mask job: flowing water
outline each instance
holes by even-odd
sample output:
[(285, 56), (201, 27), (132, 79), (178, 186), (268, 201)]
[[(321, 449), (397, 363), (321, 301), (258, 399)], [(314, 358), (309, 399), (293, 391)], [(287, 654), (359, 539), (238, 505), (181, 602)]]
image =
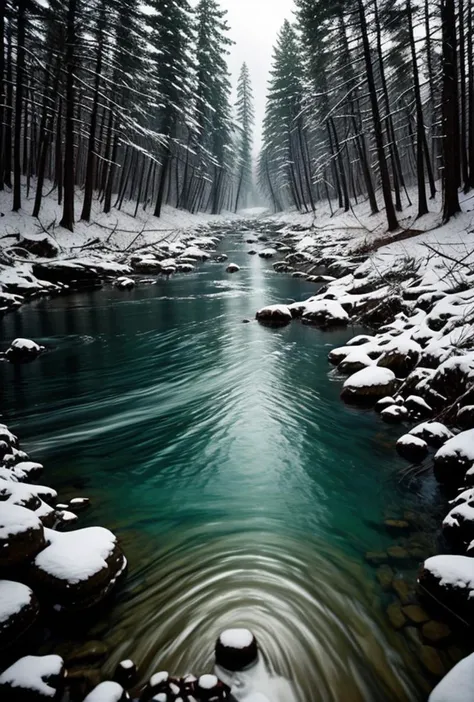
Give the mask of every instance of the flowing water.
[(341, 382), (331, 372), (326, 359), (329, 348), (343, 344), (354, 331), (326, 333), (296, 323), (278, 330), (241, 322), (265, 303), (305, 298), (315, 286), (273, 272), (271, 264), (248, 255), (240, 237), (228, 237), (220, 247), (243, 268), (234, 277), (225, 273), (225, 265), (205, 264), (194, 273), (125, 292), (111, 288), (30, 304), (1, 321), (3, 341), (25, 335), (53, 348), (30, 366), (0, 365), (2, 408), (6, 420), (17, 430), (31, 456), (46, 463), (45, 480), (65, 496), (88, 494), (94, 504), (79, 523), (108, 526), (119, 535), (130, 562), (130, 573), (114, 605), (95, 629), (111, 646), (110, 669), (118, 660), (132, 656), (145, 676), (161, 668), (180, 673), (210, 669), (214, 639), (224, 627), (246, 626), (255, 632), (271, 669), (299, 684), (302, 700), (365, 702), (420, 700), (426, 695), (425, 680), (404, 636), (392, 630), (383, 610), (387, 603), (364, 556), (365, 551), (385, 549), (392, 542), (381, 525), (388, 511), (395, 516), (421, 499), (399, 487), (393, 441), (398, 434), (367, 413), (350, 410), (338, 400)]

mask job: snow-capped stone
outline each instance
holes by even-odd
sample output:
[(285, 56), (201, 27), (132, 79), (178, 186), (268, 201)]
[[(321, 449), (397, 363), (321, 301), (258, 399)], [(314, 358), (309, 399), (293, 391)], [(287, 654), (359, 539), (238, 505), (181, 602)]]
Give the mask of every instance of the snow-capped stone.
[(67, 286), (71, 289), (81, 289), (94, 288), (101, 285), (101, 278), (98, 272), (91, 266), (85, 265), (82, 261), (66, 260), (61, 261), (34, 263), (32, 267), (33, 275), (41, 281), (46, 281)]
[(267, 259), (271, 258), (277, 254), (276, 250), (272, 248), (266, 248), (258, 252), (259, 257), (266, 259)]
[(317, 300), (309, 301), (304, 305), (304, 311), (302, 317), (303, 322), (320, 326), (324, 328), (336, 326), (344, 326), (348, 324), (349, 320), (349, 315), (338, 302), (331, 300), (326, 300), (321, 299)]
[(129, 689), (137, 683), (138, 679), (138, 672), (135, 663), (129, 659), (120, 661), (117, 666), (114, 673), (114, 680), (118, 683), (125, 689)]
[(29, 339), (21, 338), (16, 338), (11, 344), (5, 353), (5, 358), (12, 363), (23, 363), (32, 361), (38, 357), (45, 349), (45, 347), (39, 345), (35, 342)]
[[(431, 388), (449, 401), (454, 401), (463, 394), (474, 381), (474, 352), (461, 356), (457, 355), (447, 360), (438, 367), (431, 381)], [(469, 327), (471, 334), (473, 327)]]
[(35, 480), (40, 476), (43, 471), (43, 465), (39, 463), (30, 461), (21, 461), (8, 467), (8, 474), (2, 473), (2, 477), (7, 480), (11, 480), (19, 482), (27, 482)]
[(407, 377), (417, 364), (421, 353), (421, 346), (406, 336), (402, 336), (392, 341), (384, 347), (384, 352), (377, 362), (380, 367), (390, 368), (394, 372), (397, 377)]
[(29, 655), (18, 660), (0, 675), (0, 697), (7, 702), (38, 702), (57, 699), (62, 690), (65, 672), (64, 663), (61, 657), (56, 655), (38, 656)]
[(359, 346), (372, 343), (376, 341), (375, 336), (365, 335), (357, 335), (351, 339), (347, 342), (347, 346), (351, 347), (354, 346)]
[(230, 671), (237, 671), (245, 669), (258, 660), (258, 646), (255, 636), (247, 629), (241, 629), (231, 629), (223, 631), (217, 640), (215, 648), (215, 655), (216, 665)]
[(392, 394), (397, 388), (398, 384), (394, 373), (389, 369), (376, 366), (372, 366), (356, 373), (348, 378), (344, 384), (341, 396), (344, 401), (365, 404), (375, 404), (375, 402), (385, 396)]
[(457, 414), (456, 423), (461, 429), (465, 430), (470, 429), (474, 429), (474, 405), (467, 405), (460, 408)]
[(38, 516), (28, 509), (12, 504), (0, 503), (0, 567), (20, 565), (29, 561), (45, 546), (44, 531), (43, 526)]
[(466, 702), (469, 700), (474, 700), (474, 654), (472, 654), (455, 665), (434, 689), (431, 694), (428, 702)]
[(399, 438), (396, 444), (397, 453), (403, 458), (411, 462), (416, 463), (422, 462), (428, 454), (428, 443), (421, 438), (408, 433)]
[(403, 398), (395, 398), (391, 396), (386, 396), (378, 400), (374, 408), (376, 412), (380, 413), (385, 409), (393, 406), (394, 405), (403, 405)]
[(455, 614), (472, 626), (474, 622), (474, 558), (457, 555), (438, 555), (425, 560), (418, 582), (424, 593), (433, 597), (437, 603), (445, 606), (450, 612)]
[(434, 458), (434, 463), (435, 475), (439, 482), (447, 484), (457, 485), (461, 484), (468, 469), (474, 466), (474, 429), (470, 429), (448, 440), (436, 454)]
[(116, 537), (107, 529), (100, 527), (88, 527), (70, 532), (61, 532), (46, 530), (48, 546), (36, 556), (31, 568), (33, 580), (38, 589), (42, 590), (45, 596), (61, 607), (72, 609), (83, 609), (95, 604), (108, 594), (126, 568), (126, 561), (117, 543)]
[(90, 506), (90, 499), (87, 497), (78, 497), (70, 499), (68, 507), (75, 512), (83, 511)]
[(84, 702), (124, 702), (131, 699), (119, 683), (112, 681), (105, 681), (96, 686), (87, 696), (84, 700)]
[(432, 416), (433, 410), (431, 406), (421, 397), (414, 395), (410, 395), (405, 399), (404, 403), (406, 407), (410, 414), (411, 418), (415, 419), (419, 419), (428, 418)]
[(235, 273), (239, 271), (240, 271), (240, 267), (236, 264), (235, 263), (231, 263), (227, 266), (226, 271), (228, 273)]
[(394, 404), (384, 408), (380, 413), (381, 418), (388, 423), (400, 423), (407, 419), (408, 413), (407, 409), (402, 405)]
[(17, 642), (31, 627), (37, 620), (39, 609), (38, 602), (32, 590), (27, 586), (21, 583), (8, 580), (0, 580), (0, 651)]
[(134, 288), (135, 286), (135, 281), (132, 279), (128, 277), (123, 276), (118, 278), (114, 281), (114, 286), (120, 289), (126, 290), (130, 290)]
[(257, 320), (268, 325), (281, 326), (288, 324), (292, 321), (292, 315), (288, 306), (278, 304), (265, 307), (257, 311), (256, 316)]
[(424, 422), (410, 430), (409, 434), (420, 438), (427, 442), (429, 446), (436, 448), (440, 448), (444, 443), (453, 437), (453, 433), (443, 424), (439, 422)]
[(446, 536), (453, 542), (459, 545), (461, 544), (468, 545), (474, 538), (474, 487), (463, 492), (450, 502), (452, 508), (446, 517), (443, 522), (443, 530)]
[(355, 348), (338, 364), (338, 371), (343, 374), (351, 375), (363, 369), (374, 365), (374, 361), (361, 349)]
[(194, 246), (189, 246), (181, 253), (180, 258), (185, 258), (204, 261), (210, 259), (211, 255), (205, 251), (198, 247)]

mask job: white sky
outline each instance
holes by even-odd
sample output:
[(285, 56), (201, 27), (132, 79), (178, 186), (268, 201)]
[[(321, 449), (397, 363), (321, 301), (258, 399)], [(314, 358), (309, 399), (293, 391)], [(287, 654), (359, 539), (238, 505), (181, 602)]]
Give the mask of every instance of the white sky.
[[(228, 60), (233, 82), (235, 88), (241, 65), (246, 60), (250, 71), (254, 95), (256, 118), (254, 144), (256, 153), (260, 150), (261, 140), (261, 128), (265, 107), (268, 76), (271, 67), (272, 51), (278, 33), (285, 19), (293, 20), (292, 11), (294, 7), (293, 0), (220, 0), (220, 6), (228, 11), (227, 20), (230, 27), (230, 38), (236, 43), (230, 49)], [(195, 4), (197, 0), (191, 0), (191, 5)]]

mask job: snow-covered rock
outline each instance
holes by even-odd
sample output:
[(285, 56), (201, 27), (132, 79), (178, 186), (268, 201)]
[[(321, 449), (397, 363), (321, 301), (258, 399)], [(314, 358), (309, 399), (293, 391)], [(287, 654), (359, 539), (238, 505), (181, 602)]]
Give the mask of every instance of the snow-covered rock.
[(422, 397), (414, 395), (410, 395), (405, 399), (404, 403), (412, 419), (418, 419), (416, 420), (425, 419), (431, 417), (433, 413), (433, 409)]
[(443, 424), (439, 422), (425, 422), (418, 425), (411, 430), (410, 430), (409, 434), (420, 438), (427, 442), (428, 445), (435, 448), (440, 448), (447, 441), (453, 437), (453, 433)]
[(461, 484), (467, 471), (474, 466), (474, 429), (470, 429), (448, 440), (436, 454), (434, 458), (434, 465), (435, 475), (438, 481), (446, 484), (457, 485)]
[(32, 271), (35, 277), (43, 281), (51, 282), (57, 284), (65, 285), (72, 289), (84, 289), (97, 287), (101, 285), (101, 276), (93, 267), (85, 265), (81, 261), (67, 260), (44, 263), (35, 263), (32, 267)]
[(349, 377), (344, 384), (341, 396), (344, 401), (359, 404), (375, 404), (375, 402), (383, 397), (391, 394), (397, 389), (398, 385), (395, 374), (390, 369), (373, 366), (362, 370)]
[(302, 317), (303, 323), (312, 324), (325, 328), (337, 326), (344, 326), (348, 324), (349, 320), (349, 315), (337, 301), (320, 299), (307, 302), (304, 306), (304, 311)]
[(63, 686), (65, 671), (64, 663), (61, 657), (56, 655), (34, 656), (29, 655), (18, 660), (0, 675), (0, 698), (6, 702), (39, 702), (57, 699), (61, 693)]
[(404, 335), (395, 339), (385, 346), (382, 356), (378, 359), (377, 364), (381, 367), (389, 368), (394, 372), (397, 377), (402, 378), (407, 377), (417, 364), (421, 353), (421, 346), (407, 336)]
[(43, 525), (37, 515), (28, 509), (17, 505), (0, 502), (0, 566), (5, 567), (23, 564), (30, 560), (45, 546), (45, 542)]
[(461, 429), (465, 430), (470, 429), (474, 429), (474, 405), (468, 405), (461, 407), (458, 411), (456, 419), (456, 423)]
[(385, 408), (379, 413), (384, 422), (395, 424), (400, 423), (407, 419), (408, 415), (407, 409), (403, 405), (393, 404)]
[(374, 365), (374, 361), (361, 349), (356, 347), (338, 364), (338, 371), (343, 374), (351, 375), (363, 369)]
[(455, 400), (463, 394), (474, 381), (474, 351), (464, 355), (457, 355), (450, 358), (440, 365), (436, 371), (430, 383), (433, 390), (446, 399), (447, 402)]
[(255, 636), (247, 629), (230, 629), (221, 633), (216, 643), (215, 650), (215, 655), (216, 665), (230, 671), (238, 671), (246, 668), (257, 661), (258, 657), (258, 646)]
[(471, 625), (474, 624), (474, 558), (458, 555), (439, 555), (430, 558), (425, 561), (418, 581), (421, 588), (424, 593), (433, 597), (439, 604), (443, 605), (449, 610)]
[(118, 682), (123, 688), (128, 690), (138, 682), (138, 673), (136, 665), (131, 659), (125, 659), (117, 664), (114, 674), (114, 681)]
[(451, 510), (443, 521), (443, 531), (448, 538), (454, 543), (458, 545), (464, 544), (467, 547), (474, 538), (474, 488), (471, 488), (459, 494), (455, 499), (450, 502)]
[(435, 688), (430, 695), (428, 702), (466, 702), (469, 700), (474, 700), (474, 653), (462, 660), (453, 668), (448, 673)]
[(280, 305), (273, 305), (262, 308), (256, 313), (256, 319), (262, 323), (273, 326), (283, 326), (290, 323), (292, 320), (292, 315), (288, 306), (284, 305)]
[(44, 531), (49, 545), (37, 555), (31, 567), (32, 578), (37, 588), (42, 590), (45, 596), (59, 606), (69, 609), (81, 610), (96, 604), (109, 593), (126, 567), (126, 561), (118, 545), (116, 537), (107, 529), (100, 527), (89, 527), (65, 533), (48, 530)]
[(5, 353), (5, 358), (12, 363), (23, 363), (35, 360), (45, 349), (45, 347), (39, 345), (35, 342), (29, 339), (21, 338), (16, 338), (11, 344)]
[(267, 259), (271, 258), (277, 254), (276, 250), (272, 248), (267, 248), (260, 250), (258, 253), (259, 257), (266, 259)]
[(84, 700), (84, 702), (124, 702), (131, 699), (128, 694), (119, 683), (112, 681), (105, 681), (96, 686), (87, 696)]
[(397, 453), (403, 458), (409, 462), (418, 463), (422, 462), (428, 454), (428, 443), (421, 438), (408, 433), (399, 438), (396, 444)]
[(231, 263), (227, 266), (226, 271), (228, 273), (235, 273), (239, 271), (240, 269), (240, 268), (237, 264), (233, 263)]
[(27, 586), (21, 583), (8, 580), (0, 580), (0, 651), (11, 645), (16, 644), (19, 639), (33, 626), (37, 619), (39, 611), (39, 607), (38, 602), (32, 590)]
[(20, 461), (20, 462), (9, 465), (3, 468), (0, 467), (0, 477), (6, 480), (9, 480), (21, 482), (26, 482), (38, 479), (43, 471), (43, 465), (39, 463), (31, 461)]
[(119, 289), (126, 290), (130, 290), (134, 288), (135, 286), (135, 282), (133, 279), (123, 276), (118, 278), (114, 281), (114, 286), (118, 288)]

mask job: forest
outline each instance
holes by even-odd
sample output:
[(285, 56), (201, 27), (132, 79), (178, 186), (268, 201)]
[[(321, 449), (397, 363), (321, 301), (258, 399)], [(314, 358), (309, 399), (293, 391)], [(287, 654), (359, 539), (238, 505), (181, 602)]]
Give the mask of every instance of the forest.
[[(236, 211), (248, 204), (253, 188), (252, 136), (254, 115), (250, 74), (244, 63), (239, 79), (236, 105), (231, 105), (231, 83), (226, 60), (231, 42), (225, 12), (216, 0), (200, 0), (194, 8), (185, 0), (155, 0), (143, 6), (135, 0), (93, 0), (20, 0), (4, 2), (0, 10), (0, 189), (12, 188), (12, 210), (21, 209), (21, 184), (24, 179), (27, 196), (35, 192), (33, 216), (39, 216), (44, 192), (54, 192), (63, 211), (61, 225), (72, 230), (76, 218), (90, 221), (92, 198), (97, 198), (106, 213), (129, 198), (159, 217), (163, 203), (192, 212)], [(337, 0), (297, 0), (293, 21), (285, 21), (275, 45), (257, 172), (258, 187), (276, 212), (292, 207), (304, 212), (315, 210), (318, 200), (346, 210), (366, 198), (373, 213), (379, 211), (377, 192), (381, 192), (389, 230), (398, 229), (397, 213), (410, 203), (409, 186), (416, 185), (419, 217), (426, 213), (437, 188), (442, 188), (444, 222), (459, 210), (458, 192), (474, 187), (474, 74), (471, 0), (422, 0)], [(82, 212), (74, 212), (74, 189), (83, 190)]]

